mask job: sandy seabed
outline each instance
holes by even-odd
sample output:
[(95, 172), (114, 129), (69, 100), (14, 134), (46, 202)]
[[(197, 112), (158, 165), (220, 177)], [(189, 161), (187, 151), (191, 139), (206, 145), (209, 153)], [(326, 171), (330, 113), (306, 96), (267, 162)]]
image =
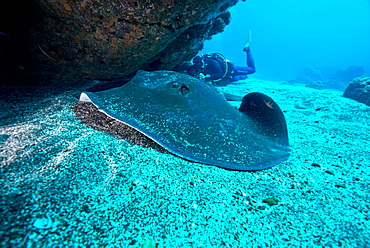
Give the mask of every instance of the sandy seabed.
[[(333, 90), (316, 90), (300, 85), (254, 80), (248, 80), (236, 85), (222, 87), (223, 91), (242, 96), (251, 92), (262, 92), (273, 98), (284, 112), (287, 121), (292, 152), (288, 160), (266, 170), (254, 172), (229, 171), (213, 166), (189, 162), (175, 156), (137, 145), (83, 125), (72, 110), (77, 100), (75, 96), (79, 92), (68, 92), (21, 104), (11, 101), (1, 100), (3, 115), (0, 130), (1, 209), (0, 247), (370, 247), (370, 189), (369, 185), (370, 147), (370, 107), (343, 97), (341, 92)], [(265, 203), (267, 198), (273, 198), (276, 205)], [(241, 102), (230, 102), (237, 107)]]

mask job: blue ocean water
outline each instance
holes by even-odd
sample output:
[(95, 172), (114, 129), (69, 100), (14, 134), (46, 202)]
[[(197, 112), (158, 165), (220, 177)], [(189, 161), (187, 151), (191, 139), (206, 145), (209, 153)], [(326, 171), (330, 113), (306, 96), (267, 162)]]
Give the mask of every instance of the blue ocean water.
[(252, 77), (269, 80), (290, 80), (306, 67), (310, 68), (323, 67), (333, 70), (340, 68), (346, 68), (352, 65), (364, 66), (368, 76), (370, 72), (370, 0), (362, 0), (349, 1), (343, 0), (303, 0), (299, 1), (291, 0), (280, 1), (276, 0), (249, 0), (240, 2), (230, 10), (232, 15), (231, 24), (227, 26), (224, 32), (216, 35), (211, 40), (206, 42), (202, 53), (215, 52), (220, 52), (237, 65), (245, 65), (245, 56), (242, 50), (248, 36), (248, 31), (252, 30), (252, 42), (251, 47), (255, 60), (257, 71)]
[[(150, 248), (177, 247), (370, 247), (370, 202), (368, 149), (370, 142), (368, 138), (370, 107), (342, 97), (340, 92), (319, 90), (275, 82), (257, 85), (260, 80), (246, 80), (241, 84), (230, 85), (230, 92), (241, 95), (250, 90), (270, 93), (283, 109), (288, 123), (292, 154), (289, 160), (270, 169), (253, 173), (243, 173), (191, 162), (172, 155), (130, 143), (97, 127), (101, 125), (110, 130), (118, 123), (96, 113), (89, 126), (76, 117), (76, 92), (80, 93), (77, 82), (73, 90), (57, 93), (58, 88), (48, 91), (41, 88), (12, 93), (22, 95), (17, 99), (10, 94), (6, 105), (0, 102), (4, 116), (0, 123), (0, 207), (0, 247), (144, 247)], [(203, 52), (221, 52), (238, 65), (245, 65), (245, 55), (242, 50), (250, 29), (252, 32), (252, 50), (257, 66), (257, 72), (250, 77), (272, 80), (290, 80), (305, 67), (347, 67), (354, 64), (366, 66), (369, 75), (369, 50), (367, 46), (370, 14), (369, 1), (327, 1), (319, 3), (303, 1), (248, 0), (231, 9), (234, 20), (224, 33), (218, 35), (206, 44)], [(181, 132), (189, 132), (183, 125), (178, 125)], [(214, 151), (222, 154), (223, 147)], [(270, 102), (264, 102), (268, 108), (272, 107)], [(207, 102), (214, 104), (208, 97)]]

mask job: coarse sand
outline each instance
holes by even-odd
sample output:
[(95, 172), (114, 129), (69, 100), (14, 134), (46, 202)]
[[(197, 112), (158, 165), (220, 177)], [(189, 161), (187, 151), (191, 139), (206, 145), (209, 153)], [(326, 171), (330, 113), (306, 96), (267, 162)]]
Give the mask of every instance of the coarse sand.
[[(284, 112), (287, 122), (292, 153), (289, 159), (269, 169), (255, 172), (230, 171), (213, 166), (189, 162), (159, 150), (130, 143), (124, 139), (89, 127), (81, 123), (73, 110), (78, 92), (71, 91), (53, 95), (27, 102), (1, 99), (2, 119), (0, 129), (1, 209), (0, 247), (232, 247), (370, 247), (370, 190), (369, 186), (370, 146), (370, 107), (343, 97), (341, 92), (334, 90), (318, 90), (295, 84), (255, 80), (251, 79), (220, 88), (222, 91), (241, 96), (251, 92), (262, 92), (273, 98)], [(241, 102), (229, 102), (238, 107)]]

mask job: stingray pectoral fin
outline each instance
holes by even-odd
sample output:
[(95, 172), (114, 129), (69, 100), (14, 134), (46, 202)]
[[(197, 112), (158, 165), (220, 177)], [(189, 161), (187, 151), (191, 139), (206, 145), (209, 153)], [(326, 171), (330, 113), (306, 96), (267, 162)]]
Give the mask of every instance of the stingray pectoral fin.
[(226, 100), (231, 101), (241, 101), (243, 97), (236, 95), (225, 92), (222, 92), (222, 93), (224, 96)]
[(254, 92), (247, 95), (243, 97), (241, 105), (239, 109), (242, 112), (252, 120), (253, 120), (257, 126), (257, 129), (261, 134), (270, 138), (280, 145), (289, 146), (288, 134), (286, 122), (284, 115), (280, 108), (274, 100), (268, 96), (262, 93)]

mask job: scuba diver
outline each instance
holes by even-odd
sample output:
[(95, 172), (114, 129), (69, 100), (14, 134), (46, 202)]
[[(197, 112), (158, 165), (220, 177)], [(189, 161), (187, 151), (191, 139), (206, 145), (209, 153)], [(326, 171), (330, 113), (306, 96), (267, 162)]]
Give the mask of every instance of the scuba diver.
[(251, 35), (249, 35), (249, 38), (243, 50), (246, 52), (246, 62), (247, 66), (236, 66), (227, 60), (222, 54), (218, 53), (210, 53), (197, 56), (193, 58), (193, 64), (187, 69), (187, 73), (192, 76), (202, 79), (204, 78), (207, 82), (211, 82), (212, 84), (220, 86), (225, 85), (240, 80), (246, 79), (248, 74), (253, 74), (256, 70), (254, 61), (250, 49)]

